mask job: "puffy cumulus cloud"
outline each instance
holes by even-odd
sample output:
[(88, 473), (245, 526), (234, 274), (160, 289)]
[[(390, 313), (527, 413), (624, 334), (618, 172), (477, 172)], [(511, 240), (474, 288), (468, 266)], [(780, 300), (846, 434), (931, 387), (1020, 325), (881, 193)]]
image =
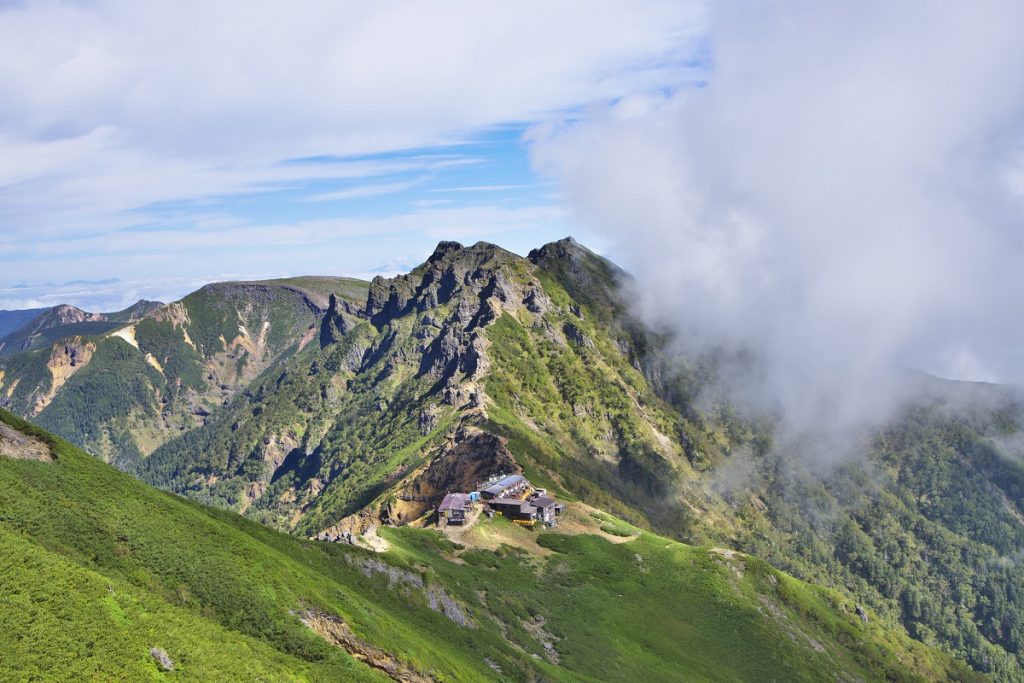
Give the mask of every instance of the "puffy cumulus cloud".
[(537, 126), (531, 133), (535, 166), (558, 179), (576, 219), (602, 233), (638, 279), (637, 300), (650, 320), (673, 329), (685, 348), (747, 350), (760, 357), (753, 375), (748, 365), (735, 380), (739, 396), (760, 408), (780, 409), (795, 425), (853, 426), (881, 418), (901, 396), (902, 383), (893, 381), (893, 369), (906, 366), (975, 379), (1024, 380), (1024, 317), (1017, 299), (1024, 286), (1024, 208), (1020, 187), (1024, 115), (1024, 40), (1024, 5), (1018, 2), (870, 2), (815, 2), (725, 3), (711, 18), (712, 63), (703, 87), (626, 98), (566, 124)]
[(534, 121), (548, 113), (675, 82), (692, 70), (688, 59), (699, 39), (702, 13), (698, 5), (667, 0), (643, 2), (497, 2), (473, 0), (427, 3), (311, 1), (288, 5), (264, 0), (204, 2), (197, 0), (147, 2), (30, 0), (0, 4), (0, 182), (4, 195), (0, 216), (1, 238), (10, 240), (103, 231), (141, 221), (128, 211), (157, 202), (255, 190), (305, 179), (346, 177), (335, 163), (281, 164), (282, 160), (311, 156), (369, 154), (454, 142), (482, 129), (509, 122)]

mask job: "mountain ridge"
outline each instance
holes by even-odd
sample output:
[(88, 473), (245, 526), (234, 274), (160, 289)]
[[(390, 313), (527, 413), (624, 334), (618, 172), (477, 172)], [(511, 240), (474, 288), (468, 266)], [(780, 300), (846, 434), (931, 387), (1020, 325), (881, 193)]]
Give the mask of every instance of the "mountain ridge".
[[(1020, 615), (1024, 584), (1011, 559), (1024, 550), (1024, 461), (1017, 444), (1024, 420), (1019, 399), (1011, 392), (940, 383), (865, 438), (864, 454), (822, 469), (807, 466), (817, 456), (777, 439), (771, 418), (750, 419), (714, 389), (715, 360), (668, 353), (670, 341), (635, 318), (623, 287), (630, 275), (568, 238), (536, 249), (523, 258), (492, 244), (441, 243), (424, 263), (403, 275), (360, 284), (347, 294), (323, 286), (317, 314), (291, 286), (271, 286), (274, 301), (242, 298), (229, 305), (214, 286), (161, 309), (160, 320), (139, 323), (138, 348), (119, 338), (98, 344), (87, 367), (68, 380), (39, 418), (150, 483), (305, 537), (340, 538), (381, 528), (430, 526), (432, 510), (443, 493), (495, 468), (516, 469), (565, 500), (587, 502), (644, 529), (695, 545), (742, 549), (815, 584), (833, 586), (924, 642), (945, 648), (998, 680), (1020, 680), (1024, 630)], [(89, 412), (111, 416), (80, 427), (64, 420), (79, 413), (69, 396), (140, 395), (139, 405), (154, 406), (154, 386), (167, 401), (140, 424), (118, 423), (125, 405), (90, 404)], [(89, 437), (96, 424), (113, 424), (138, 451), (128, 458), (108, 457), (110, 437)], [(236, 367), (267, 321), (280, 336), (272, 351)], [(162, 425), (161, 438), (139, 448), (150, 424)], [(16, 374), (0, 377), (0, 401), (9, 391)], [(99, 378), (116, 379), (101, 393)], [(126, 386), (123, 377), (149, 378)]]

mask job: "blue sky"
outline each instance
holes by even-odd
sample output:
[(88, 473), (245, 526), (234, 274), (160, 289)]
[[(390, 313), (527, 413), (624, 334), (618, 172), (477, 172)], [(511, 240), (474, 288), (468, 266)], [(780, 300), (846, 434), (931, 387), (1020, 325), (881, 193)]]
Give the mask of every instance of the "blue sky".
[(700, 78), (707, 52), (702, 4), (673, 2), (488, 2), (398, 3), (308, 2), (299, 10), (271, 2), (229, 3), (104, 0), (89, 3), (28, 1), (0, 6), (0, 308), (22, 308), (68, 302), (93, 310), (112, 310), (141, 297), (172, 300), (211, 280), (320, 274), (368, 276), (406, 271), (424, 259), (440, 239), (494, 242), (520, 253), (570, 233), (600, 249), (601, 243), (564, 203), (557, 179), (535, 170), (530, 141), (536, 132), (566, 126), (624, 98), (687, 87)]
[[(137, 296), (171, 300), (210, 280), (276, 277), (304, 274), (341, 274), (367, 278), (405, 272), (424, 260), (439, 240), (490, 241), (520, 253), (573, 232), (594, 245), (601, 241), (573, 221), (561, 204), (557, 184), (532, 170), (523, 125), (510, 125), (476, 133), (455, 144), (349, 157), (310, 157), (282, 160), (280, 166), (317, 167), (318, 178), (270, 183), (248, 191), (161, 201), (130, 209), (139, 222), (108, 230), (73, 234), (89, 246), (72, 252), (13, 247), (0, 254), (4, 277), (0, 291), (0, 308), (46, 305), (69, 300), (94, 310), (113, 310)], [(143, 260), (157, 277), (140, 276), (135, 264)], [(177, 247), (184, 236), (196, 242)]]
[(640, 0), (448, 0), (436, 2), (309, 0), (288, 6), (274, 0), (25, 0), (0, 4), (0, 309), (71, 303), (93, 310), (117, 309), (141, 297), (170, 301), (209, 281), (307, 274), (371, 276), (405, 271), (425, 258), (439, 240), (492, 241), (520, 253), (570, 233), (633, 271), (641, 285), (632, 301), (646, 318), (714, 346), (761, 348), (779, 375), (797, 380), (771, 388), (817, 406), (823, 389), (856, 384), (872, 368), (905, 364), (954, 378), (1024, 382), (1024, 321), (1019, 310), (1024, 192), (1023, 4), (1014, 0), (971, 3), (871, 0), (855, 3)]

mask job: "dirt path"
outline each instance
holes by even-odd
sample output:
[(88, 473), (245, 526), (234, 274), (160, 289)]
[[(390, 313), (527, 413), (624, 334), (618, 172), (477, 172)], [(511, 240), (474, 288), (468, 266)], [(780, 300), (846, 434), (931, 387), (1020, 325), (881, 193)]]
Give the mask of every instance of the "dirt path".
[(447, 525), (441, 529), (448, 539), (453, 542), (462, 544), (465, 537), (478, 522), (482, 513), (482, 505), (474, 505), (471, 509), (465, 521), (462, 525)]
[(365, 533), (358, 537), (365, 543), (367, 547), (375, 552), (382, 553), (387, 551), (390, 546), (388, 542), (377, 533), (378, 526), (374, 525), (369, 527)]

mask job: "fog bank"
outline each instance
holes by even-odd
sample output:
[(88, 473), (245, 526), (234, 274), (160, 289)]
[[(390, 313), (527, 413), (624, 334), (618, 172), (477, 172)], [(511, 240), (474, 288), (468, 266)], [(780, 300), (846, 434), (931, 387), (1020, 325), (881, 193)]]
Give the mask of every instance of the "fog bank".
[(724, 369), (735, 395), (753, 406), (777, 411), (798, 428), (826, 424), (839, 428), (874, 423), (898, 405), (906, 387), (903, 370), (914, 367), (955, 379), (1012, 382), (1024, 381), (1024, 321), (1017, 295), (1024, 290), (1024, 77), (1023, 4), (1014, 2), (877, 2), (855, 3), (777, 2), (746, 5), (728, 2), (712, 19), (712, 58), (705, 86), (627, 98), (570, 122), (535, 128), (529, 136), (536, 169), (557, 179), (577, 222), (608, 237), (610, 254), (637, 277), (636, 301), (648, 323), (670, 328), (681, 348), (744, 350), (757, 362)]

